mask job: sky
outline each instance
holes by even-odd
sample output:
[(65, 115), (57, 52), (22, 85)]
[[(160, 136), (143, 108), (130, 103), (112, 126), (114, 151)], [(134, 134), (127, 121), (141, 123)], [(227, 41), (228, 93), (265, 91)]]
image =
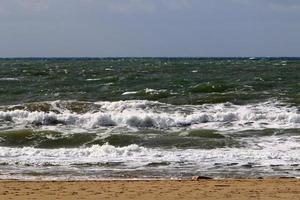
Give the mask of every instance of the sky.
[(132, 57), (165, 57), (188, 56), (194, 57), (269, 56), (300, 56), (300, 0), (294, 0), (0, 0), (0, 57)]

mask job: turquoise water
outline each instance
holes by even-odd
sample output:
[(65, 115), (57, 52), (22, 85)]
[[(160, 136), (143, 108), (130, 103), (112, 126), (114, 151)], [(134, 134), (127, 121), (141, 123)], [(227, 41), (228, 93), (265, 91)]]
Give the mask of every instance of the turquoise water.
[(31, 59), (0, 59), (0, 178), (37, 179), (70, 179), (135, 178), (187, 178), (193, 175), (202, 174), (215, 177), (300, 176), (300, 59), (296, 58), (107, 58), (100, 59), (92, 58), (49, 58)]

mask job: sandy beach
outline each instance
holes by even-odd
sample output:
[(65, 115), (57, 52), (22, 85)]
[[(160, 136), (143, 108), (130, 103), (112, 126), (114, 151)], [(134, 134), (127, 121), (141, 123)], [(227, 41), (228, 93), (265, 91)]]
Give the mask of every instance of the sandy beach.
[(0, 199), (6, 200), (11, 199), (18, 199), (22, 200), (29, 199), (31, 200), (36, 199), (42, 200), (51, 199), (62, 199), (66, 200), (71, 199), (139, 199), (147, 200), (154, 199), (162, 199), (166, 200), (170, 199), (207, 199), (237, 199), (241, 200), (248, 199), (281, 199), (298, 200), (300, 195), (300, 180), (294, 179), (270, 179), (266, 180), (201, 180), (197, 181), (181, 180), (166, 180), (136, 181), (132, 180), (106, 181), (22, 181), (0, 181)]

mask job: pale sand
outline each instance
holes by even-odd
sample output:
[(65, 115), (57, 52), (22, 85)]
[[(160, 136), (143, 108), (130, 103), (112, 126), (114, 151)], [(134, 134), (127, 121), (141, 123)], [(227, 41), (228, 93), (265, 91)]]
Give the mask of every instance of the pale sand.
[(152, 199), (173, 200), (178, 199), (182, 200), (189, 199), (202, 199), (206, 200), (229, 199), (245, 200), (246, 199), (260, 199), (264, 200), (273, 199), (277, 199), (300, 200), (300, 180), (294, 179), (271, 179), (267, 180), (223, 180), (175, 181), (166, 180), (160, 181), (92, 181), (56, 182), (47, 181), (35, 182), (9, 181), (0, 181), (0, 200), (18, 199), (23, 200), (29, 199), (34, 200), (75, 199), (120, 199), (129, 200), (136, 199), (147, 200)]

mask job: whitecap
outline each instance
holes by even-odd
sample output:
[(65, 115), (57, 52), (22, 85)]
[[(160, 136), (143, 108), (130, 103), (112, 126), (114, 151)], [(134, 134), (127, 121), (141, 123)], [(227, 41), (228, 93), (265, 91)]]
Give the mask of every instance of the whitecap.
[(191, 105), (179, 106), (150, 101), (134, 100), (136, 101), (99, 102), (96, 103), (98, 107), (96, 110), (90, 110), (85, 113), (75, 113), (65, 108), (61, 108), (57, 105), (59, 102), (52, 103), (53, 109), (59, 112), (50, 111), (50, 112), (20, 110), (0, 111), (0, 120), (8, 121), (16, 126), (25, 126), (29, 125), (46, 126), (56, 126), (60, 128), (66, 127), (81, 128), (88, 130), (92, 130), (103, 127), (126, 127), (133, 130), (137, 128), (172, 129), (214, 129), (222, 131), (226, 131), (252, 129), (276, 128), (281, 129), (300, 128), (300, 115), (297, 107), (292, 107), (281, 105), (275, 102), (269, 102), (246, 105), (235, 105), (227, 103), (221, 104)]
[(122, 95), (130, 95), (138, 93), (137, 91), (130, 91), (122, 93)]
[(18, 81), (21, 79), (15, 78), (0, 78), (0, 81)]

